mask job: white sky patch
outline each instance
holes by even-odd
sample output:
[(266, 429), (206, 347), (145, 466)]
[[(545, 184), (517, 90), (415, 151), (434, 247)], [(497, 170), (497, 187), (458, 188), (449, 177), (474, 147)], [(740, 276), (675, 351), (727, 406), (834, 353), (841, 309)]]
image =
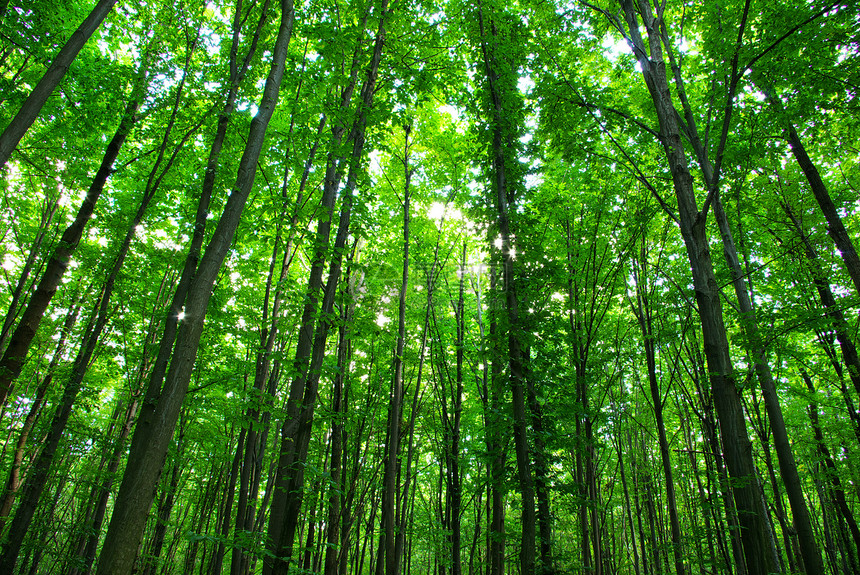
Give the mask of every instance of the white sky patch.
[(530, 173), (525, 176), (525, 181), (527, 189), (533, 189), (538, 187), (542, 184), (543, 180), (542, 175), (538, 173)]
[(427, 217), (435, 222), (438, 227), (441, 223), (442, 219), (449, 220), (462, 221), (464, 217), (460, 209), (449, 207), (449, 205), (439, 202), (433, 202), (426, 212)]
[(534, 81), (528, 76), (521, 76), (518, 81), (518, 88), (521, 93), (525, 94), (529, 94), (535, 86)]
[(16, 269), (17, 266), (20, 265), (20, 259), (15, 256), (14, 254), (7, 252), (4, 256), (2, 265), (2, 269), (6, 270), (7, 272), (11, 272)]
[(612, 35), (608, 35), (603, 38), (602, 46), (607, 57), (614, 63), (620, 56), (629, 52), (629, 48), (625, 40), (621, 38), (618, 38)]
[(383, 312), (379, 312), (375, 321), (375, 322), (380, 328), (384, 328), (392, 319), (386, 316), (385, 316)]

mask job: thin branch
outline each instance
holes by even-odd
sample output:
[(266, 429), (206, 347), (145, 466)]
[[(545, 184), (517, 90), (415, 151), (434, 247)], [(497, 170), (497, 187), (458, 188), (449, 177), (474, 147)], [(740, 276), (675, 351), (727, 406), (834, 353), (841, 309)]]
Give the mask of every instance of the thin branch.
[(800, 30), (802, 27), (828, 12), (838, 5), (841, 2), (837, 1), (828, 5), (805, 20), (789, 30), (763, 51), (748, 62), (743, 69), (744, 72), (749, 69), (759, 60), (777, 47), (781, 43), (796, 32)]

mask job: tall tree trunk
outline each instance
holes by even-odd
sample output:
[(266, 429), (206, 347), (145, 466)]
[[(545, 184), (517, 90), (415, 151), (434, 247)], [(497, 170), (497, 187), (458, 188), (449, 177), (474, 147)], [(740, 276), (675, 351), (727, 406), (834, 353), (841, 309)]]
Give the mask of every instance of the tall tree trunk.
[(782, 125), (789, 148), (805, 176), (813, 195), (821, 210), (827, 223), (827, 231), (842, 258), (846, 268), (855, 288), (855, 293), (860, 296), (860, 260), (854, 244), (830, 195), (817, 167), (810, 157), (774, 88), (764, 75), (754, 70), (753, 80), (765, 96), (768, 103)]
[(452, 400), (453, 417), (451, 428), (450, 468), (449, 472), (451, 509), (450, 521), (451, 537), (452, 575), (462, 575), (462, 560), (461, 556), (462, 538), (462, 532), (461, 517), (463, 512), (462, 507), (462, 483), (460, 467), (460, 429), (462, 410), (463, 386), (463, 374), (465, 326), (464, 305), (464, 284), (466, 272), (466, 242), (463, 243), (460, 269), (458, 298), (455, 313), (457, 328), (456, 357), (456, 376), (455, 385), (452, 390), (453, 395)]
[(512, 396), (514, 442), (522, 507), (520, 563), (520, 570), (523, 575), (533, 573), (536, 565), (536, 518), (534, 484), (531, 472), (531, 460), (529, 450), (524, 374), (524, 356), (520, 339), (519, 301), (513, 263), (513, 249), (508, 200), (512, 195), (509, 166), (512, 142), (506, 140), (506, 132), (510, 131), (509, 121), (504, 115), (502, 87), (500, 83), (500, 75), (509, 72), (502, 69), (504, 65), (499, 55), (498, 34), (492, 16), (485, 14), (483, 6), (479, 4), (478, 19), (480, 34), (480, 45), (490, 100), (489, 121), (492, 127), (492, 169), (494, 197), (502, 245), (501, 253), (507, 321), (509, 380)]
[[(526, 371), (527, 397), (534, 436), (534, 449), (533, 454), (535, 474), (535, 488), (537, 500), (537, 517), (540, 542), (539, 548), (541, 561), (540, 572), (546, 575), (553, 575), (556, 571), (552, 555), (552, 520), (550, 504), (551, 487), (549, 473), (549, 464), (547, 459), (546, 434), (544, 423), (543, 409), (537, 396), (531, 370)], [(525, 355), (529, 358), (530, 354), (527, 348)]]
[(824, 468), (823, 473), (830, 485), (833, 499), (837, 512), (846, 523), (856, 550), (860, 554), (860, 529), (848, 504), (845, 492), (840, 479), (836, 465), (825, 443), (823, 434), (819, 420), (818, 405), (814, 398), (815, 388), (811, 379), (805, 370), (801, 369), (801, 375), (813, 398), (809, 401), (808, 415), (813, 428), (816, 448)]
[(660, 389), (657, 374), (655, 336), (653, 330), (652, 314), (653, 310), (650, 298), (651, 291), (646, 248), (643, 241), (638, 259), (633, 259), (633, 275), (635, 282), (635, 291), (636, 301), (633, 311), (637, 318), (642, 336), (645, 352), (651, 398), (658, 434), (658, 439), (667, 499), (666, 503), (668, 508), (672, 541), (672, 548), (676, 575), (684, 575), (686, 571), (683, 558), (684, 553), (677, 507), (674, 478), (669, 446), (663, 414), (663, 396)]
[(2, 535), (7, 520), (12, 510), (15, 498), (21, 485), (21, 470), (24, 460), (25, 449), (28, 443), (31, 432), (42, 411), (48, 389), (51, 385), (58, 366), (65, 351), (67, 339), (73, 327), (77, 320), (80, 307), (78, 303), (73, 303), (65, 319), (53, 357), (41, 382), (38, 387), (29, 410), (22, 424), (13, 454), (8, 476), (0, 505), (0, 535)]
[(19, 305), (21, 299), (24, 294), (29, 292), (28, 286), (29, 278), (44, 240), (50, 230), (51, 224), (59, 206), (61, 192), (58, 190), (54, 199), (46, 198), (39, 225), (39, 230), (30, 247), (27, 259), (20, 274), (19, 279), (11, 297), (8, 310), (0, 334), (0, 354), (4, 353), (12, 325), (20, 310)]
[(393, 370), (394, 374), (393, 378), (388, 415), (387, 438), (387, 452), (384, 466), (383, 493), (381, 517), (384, 536), (385, 575), (399, 575), (400, 565), (395, 550), (396, 533), (402, 526), (398, 525), (398, 479), (400, 468), (400, 442), (401, 434), (400, 425), (403, 408), (403, 357), (405, 346), (406, 300), (409, 275), (409, 263), (410, 179), (412, 174), (408, 162), (410, 125), (405, 125), (404, 130), (404, 161), (403, 250), (402, 275), (398, 303), (398, 328)]
[(74, 59), (94, 32), (111, 11), (117, 0), (100, 0), (57, 54), (46, 72), (25, 101), (21, 108), (0, 136), (0, 170), (5, 165), (16, 146), (38, 116), (42, 108), (65, 75)]
[(722, 238), (724, 255), (731, 271), (734, 288), (742, 316), (742, 325), (752, 348), (752, 353), (774, 439), (781, 477), (785, 486), (792, 512), (793, 519), (799, 540), (806, 572), (810, 575), (824, 575), (824, 567), (815, 537), (797, 469), (797, 465), (791, 447), (769, 362), (766, 357), (767, 351), (759, 333), (758, 324), (748, 288), (744, 280), (746, 275), (741, 268), (731, 230), (718, 193), (714, 199), (714, 215), (719, 227)]
[(203, 322), (212, 287), (232, 241), (252, 185), (266, 130), (276, 104), (294, 21), (292, 0), (282, 0), (280, 25), (274, 48), (271, 66), (257, 114), (252, 120), (245, 150), (240, 162), (236, 182), (189, 290), (184, 319), (176, 334), (176, 344), (161, 394), (149, 418), (140, 420), (134, 434), (128, 463), (101, 555), (97, 573), (101, 575), (125, 575), (131, 570), (169, 443), (186, 393), (203, 328)]
[[(328, 213), (328, 220), (323, 216), (318, 227), (316, 253), (309, 283), (307, 304), (304, 309), (295, 362), (298, 372), (291, 384), (287, 407), (287, 420), (283, 426), (278, 464), (278, 478), (273, 498), (269, 524), (269, 543), (272, 553), (264, 562), (263, 575), (280, 575), (288, 572), (304, 489), (304, 466), (307, 456), (322, 364), (324, 358), (328, 331), (333, 323), (332, 310), (341, 272), (342, 258), (349, 230), (352, 203), (363, 153), (368, 112), (371, 108), (384, 44), (386, 19), (388, 15), (387, 0), (382, 0), (379, 23), (366, 79), (361, 92), (361, 105), (349, 139), (353, 143), (346, 184), (342, 193), (342, 204), (327, 281), (323, 290), (318, 323), (314, 318), (329, 234), (335, 193), (339, 182), (334, 158), (330, 157), (322, 203)], [(336, 126), (335, 140), (339, 140), (342, 127)], [(342, 100), (348, 103), (350, 96), (346, 92)]]
[(382, 512), (382, 528), (385, 538), (384, 552), (385, 560), (385, 575), (399, 575), (400, 565), (395, 549), (396, 532), (403, 526), (398, 525), (398, 479), (400, 468), (400, 421), (403, 416), (403, 353), (406, 343), (406, 295), (409, 284), (409, 181), (412, 175), (409, 165), (409, 136), (410, 126), (404, 126), (403, 162), (404, 167), (403, 204), (403, 269), (398, 300), (396, 349), (394, 353), (394, 379), (391, 385), (391, 400), (389, 404), (387, 433), (388, 439), (383, 479)]
[(740, 398), (734, 377), (719, 291), (711, 259), (705, 223), (707, 214), (699, 211), (678, 122), (679, 114), (672, 103), (662, 53), (660, 34), (656, 28), (659, 23), (646, 2), (640, 2), (641, 18), (648, 32), (649, 47), (645, 45), (640, 32), (639, 13), (631, 0), (620, 0), (627, 24), (633, 49), (655, 107), (660, 127), (660, 137), (670, 169), (678, 204), (678, 222), (690, 263), (715, 407), (718, 415), (726, 463), (732, 479), (732, 489), (738, 513), (747, 568), (752, 575), (764, 575), (780, 568), (768, 544), (766, 517), (756, 485), (752, 451)]
[[(490, 294), (489, 313), (489, 334), (485, 329), (480, 273), (484, 270), (480, 269), (474, 282), (474, 288), (476, 300), (476, 317), (480, 334), (481, 358), (483, 364), (481, 384), (481, 397), (483, 405), (483, 417), (485, 441), (488, 459), (486, 467), (487, 477), (487, 508), (486, 575), (504, 575), (505, 532), (504, 525), (504, 497), (506, 452), (503, 437), (504, 422), (503, 409), (503, 394), (501, 378), (502, 368), (499, 359), (497, 329), (497, 312), (499, 308), (495, 300), (497, 296), (495, 270), (491, 267), (489, 271)], [(430, 303), (430, 294), (428, 294), (428, 310)]]

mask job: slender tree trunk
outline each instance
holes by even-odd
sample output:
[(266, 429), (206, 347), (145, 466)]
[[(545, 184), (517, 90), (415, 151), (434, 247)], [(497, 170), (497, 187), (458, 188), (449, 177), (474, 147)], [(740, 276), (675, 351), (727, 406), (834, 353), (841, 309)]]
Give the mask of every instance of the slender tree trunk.
[(742, 317), (742, 326), (751, 345), (756, 371), (762, 391), (768, 416), (770, 421), (781, 475), (788, 496), (806, 570), (809, 575), (824, 575), (824, 568), (820, 551), (816, 542), (801, 484), (778, 397), (776, 387), (766, 355), (767, 351), (761, 340), (756, 317), (747, 286), (744, 281), (746, 275), (741, 268), (731, 231), (720, 197), (716, 195), (714, 199), (714, 214), (721, 233), (725, 257), (731, 271), (735, 291)]
[[(836, 465), (824, 441), (824, 437), (819, 420), (818, 407), (813, 395), (813, 399), (809, 403), (808, 413), (813, 429), (815, 440), (816, 449), (824, 467), (823, 473), (830, 485), (837, 512), (846, 523), (856, 550), (860, 553), (860, 529), (847, 502), (846, 494), (839, 476)], [(815, 393), (815, 388), (811, 379), (805, 370), (801, 369), (801, 373), (807, 388), (811, 394)]]
[(629, 547), (632, 551), (633, 557), (634, 571), (635, 575), (640, 575), (640, 565), (639, 554), (637, 545), (635, 524), (633, 518), (633, 509), (631, 503), (626, 472), (625, 471), (625, 457), (622, 451), (621, 433), (618, 429), (619, 425), (616, 428), (616, 435), (613, 441), (618, 459), (620, 475), (625, 504), (624, 505), (630, 533), (630, 542)]
[[(506, 452), (503, 437), (504, 422), (503, 409), (503, 394), (501, 378), (502, 367), (499, 360), (501, 354), (498, 350), (497, 321), (498, 309), (495, 270), (491, 267), (489, 271), (490, 295), (489, 308), (489, 334), (485, 333), (480, 271), (474, 282), (476, 301), (476, 312), (481, 344), (481, 358), (483, 363), (482, 378), (482, 397), (484, 415), (485, 443), (489, 460), (486, 466), (487, 476), (487, 510), (486, 575), (504, 575), (505, 534), (504, 521), (505, 508), (504, 503), (505, 470)], [(428, 310), (430, 303), (430, 294), (428, 294)]]
[[(145, 560), (143, 575), (156, 575), (160, 558), (166, 538), (167, 530), (175, 502), (181, 474), (181, 459), (184, 445), (183, 441), (185, 422), (180, 424), (180, 430), (177, 442), (177, 451), (176, 458), (173, 464), (169, 482), (165, 487), (165, 491), (162, 499), (159, 503), (156, 515), (156, 522), (150, 546), (150, 551)], [(220, 573), (220, 568), (212, 572)]]
[(817, 167), (810, 157), (792, 122), (785, 111), (783, 104), (773, 87), (762, 74), (754, 71), (753, 80), (764, 94), (770, 106), (782, 125), (789, 148), (798, 163), (827, 222), (827, 231), (842, 258), (855, 289), (856, 294), (860, 295), (860, 260), (854, 244), (830, 195)]
[[(343, 469), (346, 404), (344, 396), (344, 381), (348, 379), (349, 366), (348, 362), (351, 339), (350, 325), (353, 305), (352, 301), (342, 304), (337, 353), (337, 371), (334, 378), (332, 404), (331, 456), (329, 465), (330, 485), (328, 492), (328, 506), (326, 522), (325, 544), (326, 546), (323, 575), (338, 575), (340, 563), (340, 554), (344, 552), (343, 548), (345, 541), (339, 540), (344, 496), (343, 489)], [(350, 273), (348, 269), (346, 283), (350, 286)], [(346, 297), (350, 299), (353, 295), (350, 290)]]
[(663, 398), (659, 385), (657, 373), (655, 337), (653, 330), (652, 313), (653, 309), (650, 300), (650, 285), (646, 247), (643, 242), (638, 260), (634, 261), (633, 274), (636, 284), (636, 304), (633, 308), (641, 330), (645, 352), (651, 398), (657, 428), (660, 453), (667, 498), (666, 502), (669, 513), (673, 556), (676, 575), (684, 575), (686, 571), (683, 558), (684, 554), (676, 500), (675, 485), (668, 441), (663, 414)]
[[(427, 295), (424, 322), (419, 350), (419, 356), (409, 420), (406, 432), (409, 436), (406, 457), (406, 463), (402, 490), (400, 496), (402, 501), (400, 517), (397, 521), (401, 527), (398, 531), (395, 543), (395, 553), (399, 564), (402, 560), (406, 545), (407, 518), (408, 508), (413, 508), (410, 518), (414, 515), (414, 498), (417, 491), (417, 478), (412, 470), (415, 459), (415, 438), (416, 420), (418, 415), (422, 389), (424, 361), (427, 344), (435, 283), (439, 267), (439, 252), (442, 236), (442, 230), (440, 226), (434, 251), (433, 263), (427, 277)], [(409, 505), (410, 492), (413, 504)], [(406, 566), (410, 566), (411, 562), (407, 561)]]
[(29, 254), (20, 274), (19, 279), (11, 297), (8, 310), (0, 334), (0, 354), (4, 353), (12, 326), (20, 310), (19, 305), (22, 296), (29, 291), (27, 287), (32, 270), (44, 240), (48, 233), (58, 208), (61, 192), (57, 191), (56, 196), (52, 199), (46, 199), (39, 226), (39, 230), (30, 248)]
[(132, 442), (129, 460), (100, 558), (98, 575), (124, 575), (130, 572), (151, 504), (155, 485), (187, 390), (203, 327), (203, 322), (212, 287), (232, 241), (252, 185), (266, 130), (276, 104), (294, 21), (294, 12), (291, 0), (282, 0), (280, 26), (274, 48), (271, 67), (257, 114), (252, 121), (246, 146), (239, 167), (237, 179), (196, 275), (189, 288), (184, 320), (177, 332), (175, 348), (162, 392), (150, 419), (139, 421)]
[(42, 108), (68, 70), (71, 64), (87, 41), (111, 11), (117, 0), (100, 0), (57, 54), (46, 72), (25, 101), (21, 108), (0, 136), (0, 170), (5, 165), (14, 149), (38, 116)]
[[(309, 298), (304, 311), (295, 362), (298, 372), (291, 385), (287, 408), (287, 420), (283, 426), (278, 464), (278, 483), (275, 490), (269, 524), (269, 537), (272, 554), (264, 563), (263, 575), (280, 575), (288, 572), (304, 489), (304, 466), (307, 456), (322, 364), (324, 357), (328, 331), (333, 323), (332, 311), (349, 229), (352, 202), (363, 152), (368, 111), (372, 108), (374, 94), (385, 37), (385, 24), (388, 13), (387, 0), (382, 0), (379, 24), (366, 80), (362, 88), (360, 109), (349, 139), (353, 144), (335, 241), (334, 250), (319, 312), (320, 322), (313, 322), (316, 306), (317, 285), (321, 285), (321, 275), (327, 241), (318, 243), (318, 252), (309, 282)], [(323, 205), (332, 205), (334, 198), (327, 204), (325, 195), (334, 195), (338, 182), (333, 161), (329, 162), (324, 193)], [(330, 224), (321, 220), (317, 236), (325, 239), (329, 237)]]
[(484, 13), (483, 6), (479, 4), (478, 18), (481, 37), (480, 41), (490, 101), (490, 123), (492, 127), (492, 166), (493, 184), (500, 236), (502, 243), (501, 251), (503, 282), (507, 314), (509, 381), (512, 393), (513, 420), (513, 431), (522, 509), (520, 563), (520, 570), (523, 575), (534, 573), (536, 562), (536, 518), (534, 485), (530, 467), (531, 460), (529, 452), (524, 377), (524, 366), (525, 360), (520, 339), (519, 303), (516, 278), (514, 274), (512, 234), (510, 225), (508, 199), (512, 195), (509, 186), (510, 141), (506, 141), (504, 128), (509, 122), (505, 117), (502, 101), (504, 96), (499, 82), (502, 64), (499, 58), (498, 35), (492, 18)]
[(402, 527), (397, 523), (398, 479), (400, 467), (400, 442), (401, 434), (400, 425), (403, 409), (403, 357), (405, 346), (406, 299), (409, 275), (409, 263), (410, 179), (412, 174), (408, 162), (410, 125), (404, 127), (404, 174), (405, 178), (403, 212), (403, 267), (398, 303), (398, 328), (393, 370), (394, 374), (388, 414), (387, 441), (387, 453), (384, 467), (383, 496), (381, 517), (384, 536), (385, 575), (399, 575), (400, 565), (395, 550), (396, 533)]
[[(537, 499), (537, 517), (540, 541), (540, 555), (541, 561), (540, 572), (546, 575), (552, 575), (556, 572), (552, 554), (552, 521), (550, 503), (551, 488), (549, 474), (549, 465), (547, 459), (547, 449), (545, 439), (546, 434), (544, 423), (543, 409), (538, 399), (531, 371), (526, 371), (527, 397), (534, 436), (534, 452), (535, 488)], [(531, 353), (527, 350), (525, 356), (529, 357)]]
[(6, 522), (12, 510), (15, 498), (21, 485), (21, 469), (23, 465), (25, 451), (32, 429), (41, 413), (47, 392), (53, 381), (55, 373), (64, 353), (68, 337), (77, 319), (80, 307), (76, 302), (71, 307), (67, 315), (52, 359), (43, 378), (38, 387), (27, 415), (21, 427), (12, 459), (0, 509), (0, 535), (2, 535)]
[(466, 272), (466, 243), (463, 242), (459, 279), (459, 290), (455, 316), (457, 327), (456, 358), (456, 379), (452, 397), (453, 418), (451, 431), (450, 468), (449, 472), (450, 486), (451, 514), (450, 518), (451, 538), (452, 575), (462, 575), (462, 560), (461, 556), (462, 538), (462, 532), (461, 517), (463, 512), (462, 507), (462, 483), (460, 467), (460, 427), (462, 411), (464, 347), (465, 329), (464, 304), (464, 284)]

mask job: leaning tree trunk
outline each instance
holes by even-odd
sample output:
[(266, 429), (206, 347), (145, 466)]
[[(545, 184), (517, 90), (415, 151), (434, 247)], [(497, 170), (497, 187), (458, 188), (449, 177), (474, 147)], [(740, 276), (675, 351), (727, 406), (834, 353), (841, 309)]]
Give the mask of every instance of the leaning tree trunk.
[(817, 167), (808, 154), (804, 145), (793, 124), (788, 117), (781, 100), (776, 94), (774, 89), (761, 73), (756, 73), (753, 77), (755, 82), (759, 86), (783, 127), (790, 150), (804, 174), (812, 192), (827, 222), (827, 231), (842, 258), (856, 291), (856, 295), (860, 295), (860, 260), (854, 244), (830, 195)]
[(785, 486), (792, 512), (793, 520), (799, 541), (805, 569), (808, 575), (824, 575), (824, 566), (820, 551), (816, 542), (794, 455), (792, 451), (770, 365), (766, 357), (766, 348), (762, 341), (749, 291), (744, 279), (746, 275), (741, 268), (731, 231), (719, 194), (714, 198), (714, 214), (721, 233), (724, 254), (732, 275), (732, 279), (742, 317), (742, 326), (751, 346), (756, 371), (765, 401), (765, 407), (770, 420), (781, 477)]
[(0, 354), (4, 353), (7, 341), (14, 321), (20, 311), (19, 304), (23, 296), (30, 291), (28, 284), (35, 262), (40, 251), (44, 240), (48, 233), (52, 222), (59, 206), (61, 193), (59, 190), (53, 199), (46, 198), (39, 225), (39, 230), (30, 247), (29, 254), (20, 274), (19, 279), (11, 297), (7, 313), (5, 317), (0, 335)]
[(816, 449), (825, 469), (824, 474), (830, 484), (837, 512), (847, 524), (852, 539), (857, 552), (860, 553), (860, 529), (848, 504), (845, 490), (839, 477), (837, 467), (825, 443), (819, 419), (818, 406), (814, 398), (815, 389), (812, 380), (805, 370), (801, 370), (801, 375), (808, 389), (812, 395), (808, 408), (808, 415), (813, 428)]
[(44, 75), (25, 101), (21, 108), (0, 136), (0, 170), (5, 165), (16, 146), (38, 116), (42, 108), (68, 70), (71, 64), (85, 44), (106, 17), (118, 0), (100, 0), (60, 50)]
[(118, 128), (107, 147), (99, 168), (92, 182), (73, 222), (67, 227), (49, 259), (41, 278), (10, 338), (9, 343), (0, 362), (0, 407), (4, 406), (22, 369), (33, 339), (51, 300), (59, 287), (74, 252), (93, 213), (96, 204), (110, 175), (121, 148), (137, 119), (137, 113), (143, 99), (143, 86), (146, 73), (146, 66), (144, 62), (139, 73), (138, 84), (131, 95)]
[(101, 555), (97, 573), (101, 575), (124, 575), (131, 571), (153, 498), (155, 488), (189, 383), (203, 329), (203, 322), (214, 282), (230, 247), (252, 187), (264, 137), (275, 107), (283, 73), (294, 21), (294, 8), (291, 0), (281, 0), (281, 23), (274, 48), (271, 66), (257, 114), (252, 120), (245, 150), (241, 159), (235, 185), (189, 289), (184, 321), (178, 328), (176, 343), (163, 389), (150, 419), (139, 421), (133, 437), (129, 458)]
[(137, 229), (158, 189), (162, 178), (166, 173), (181, 146), (193, 132), (188, 132), (159, 176), (154, 177), (164, 155), (175, 116), (178, 109), (184, 81), (184, 76), (178, 88), (171, 124), (166, 131), (158, 157), (137, 210), (120, 245), (102, 290), (91, 320), (86, 330), (83, 341), (60, 403), (54, 416), (48, 437), (35, 463), (35, 472), (27, 479), (24, 501), (17, 511), (12, 523), (12, 537), (8, 540), (0, 557), (0, 566), (12, 572), (24, 535), (28, 529), (40, 497), (46, 485), (53, 459), (71, 413), (72, 406), (82, 386), (84, 378), (100, 338), (109, 319), (110, 304), (115, 284), (129, 251)]
[(70, 306), (70, 310), (66, 316), (54, 354), (44, 376), (40, 382), (27, 414), (22, 424), (13, 454), (8, 476), (0, 505), (0, 534), (2, 536), (7, 519), (11, 512), (16, 497), (22, 482), (21, 473), (24, 462), (25, 450), (29, 440), (30, 434), (37, 420), (41, 416), (47, 392), (53, 382), (54, 376), (65, 351), (67, 339), (77, 319), (80, 307), (76, 301)]

